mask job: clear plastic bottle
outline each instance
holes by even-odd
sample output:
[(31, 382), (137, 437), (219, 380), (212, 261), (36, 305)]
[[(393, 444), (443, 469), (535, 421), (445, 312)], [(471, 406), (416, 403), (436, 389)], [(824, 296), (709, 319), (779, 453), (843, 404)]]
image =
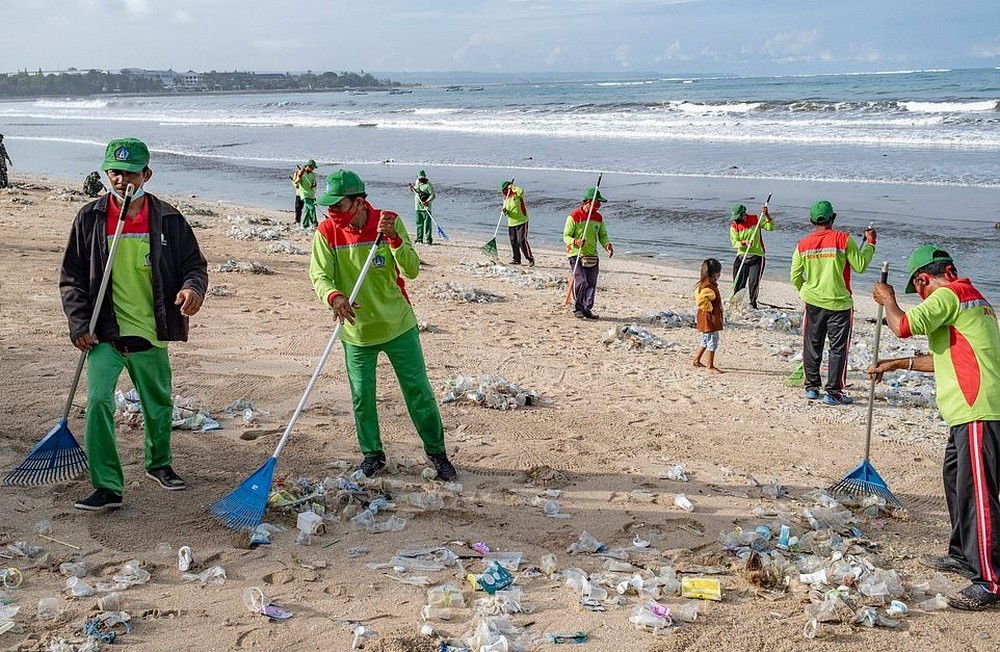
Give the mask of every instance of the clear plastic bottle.
[(694, 506), (692, 502), (683, 494), (676, 494), (674, 500), (674, 505), (687, 512), (694, 512)]

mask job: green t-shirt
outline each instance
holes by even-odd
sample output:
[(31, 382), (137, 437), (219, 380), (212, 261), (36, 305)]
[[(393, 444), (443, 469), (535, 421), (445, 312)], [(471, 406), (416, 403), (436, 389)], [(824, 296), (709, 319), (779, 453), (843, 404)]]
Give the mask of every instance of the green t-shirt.
[(529, 218), (523, 196), (523, 189), (517, 186), (511, 185), (508, 189), (511, 193), (505, 196), (503, 204), (503, 212), (507, 217), (507, 222), (508, 226), (518, 226), (527, 222)]
[[(435, 193), (433, 185), (428, 181), (424, 183), (418, 181), (413, 184), (414, 188), (414, 207), (416, 211), (431, 211)], [(423, 194), (428, 198), (426, 204), (421, 204), (421, 194)]]
[(303, 199), (315, 199), (316, 195), (316, 190), (317, 184), (314, 172), (310, 171), (302, 171), (299, 176), (298, 183), (296, 186), (299, 197)]
[[(152, 270), (150, 257), (149, 220), (149, 204), (147, 200), (137, 215), (126, 220), (112, 267), (111, 286), (112, 299), (121, 336), (136, 336), (144, 338), (157, 347), (164, 348), (169, 344), (157, 338), (153, 299)], [(119, 209), (113, 201), (109, 200), (106, 232), (109, 251), (117, 225)]]
[[(756, 228), (760, 216), (747, 214), (742, 222), (732, 221), (730, 228), (731, 243), (738, 256), (750, 255), (765, 256), (765, 251), (761, 231), (774, 231), (774, 224), (773, 220), (760, 221), (760, 228)], [(751, 233), (753, 237), (749, 247), (743, 247), (741, 241), (750, 239)]]
[(966, 277), (936, 290), (921, 303), (905, 313), (899, 328), (903, 337), (920, 334), (927, 335), (934, 364), (934, 372), (937, 386), (936, 401), (942, 417), (950, 427), (975, 421), (1000, 421), (1000, 331), (994, 309)]
[(834, 311), (848, 310), (853, 307), (851, 288), (851, 269), (861, 274), (866, 270), (875, 253), (875, 246), (867, 242), (860, 248), (847, 233), (828, 229), (815, 231), (801, 240), (793, 253), (789, 279), (799, 292), (801, 300), (807, 304)]

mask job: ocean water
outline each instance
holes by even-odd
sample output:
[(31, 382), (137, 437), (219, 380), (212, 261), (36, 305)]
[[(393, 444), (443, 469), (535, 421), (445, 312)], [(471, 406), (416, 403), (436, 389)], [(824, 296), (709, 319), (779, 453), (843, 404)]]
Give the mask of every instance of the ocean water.
[(1000, 302), (1000, 267), (997, 263), (1000, 213), (1000, 69), (981, 69), (755, 78), (660, 76), (633, 79), (551, 80), (413, 89), (411, 93), (300, 93), (46, 99), (0, 102), (0, 130), (15, 162), (12, 172), (78, 178), (99, 167), (104, 142), (129, 134), (143, 138), (154, 150), (152, 191), (290, 209), (292, 191), (287, 176), (296, 163), (315, 157), (323, 175), (343, 164), (366, 178), (374, 204), (409, 214), (413, 207), (405, 185), (423, 167), (439, 190), (434, 215), (448, 231), (488, 240), (497, 221), (499, 181), (513, 176), (526, 190), (535, 245), (559, 246), (562, 222), (586, 188), (603, 172), (602, 188), (610, 200), (604, 211), (617, 252), (656, 257), (692, 266), (709, 255), (731, 262), (728, 234), (729, 204), (742, 201), (754, 210), (770, 192), (778, 231), (767, 235), (768, 275), (785, 276), (794, 243), (808, 231), (807, 207), (818, 198), (833, 201), (840, 226), (857, 234), (871, 221), (880, 231), (878, 261), (889, 260), (899, 284), (907, 255), (916, 245), (935, 241), (958, 257), (959, 267)]

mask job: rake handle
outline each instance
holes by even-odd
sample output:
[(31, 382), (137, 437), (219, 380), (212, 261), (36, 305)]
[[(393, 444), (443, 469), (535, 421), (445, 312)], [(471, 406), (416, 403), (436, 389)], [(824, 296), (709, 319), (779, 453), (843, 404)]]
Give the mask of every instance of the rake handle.
[[(303, 409), (338, 338), (344, 322), (338, 321), (330, 338), (318, 362), (303, 394), (271, 458), (276, 459), (285, 445)], [(349, 304), (353, 305), (371, 265), (377, 249), (383, 241), (383, 234), (379, 232), (371, 248), (357, 280), (348, 299)]]
[[(112, 242), (94, 306), (88, 327), (88, 334), (94, 333), (109, 283), (113, 264), (117, 251), (127, 214), (130, 207), (135, 190), (133, 185), (129, 184), (126, 190)], [(62, 417), (62, 421), (67, 421), (69, 416), (82, 373), (89, 351), (82, 351), (78, 361)], [(108, 202), (112, 201), (109, 196)]]
[[(564, 301), (564, 305), (568, 305), (574, 286), (575, 274), (579, 264), (582, 253), (582, 244), (578, 251), (569, 280), (567, 293)], [(595, 188), (595, 196), (591, 199), (587, 217), (584, 225), (583, 234), (585, 241), (594, 207), (594, 201), (596, 200), (603, 175), (603, 173), (600, 173)]]
[[(868, 400), (864, 462), (869, 461), (873, 423), (873, 414), (875, 391), (877, 381), (874, 375), (870, 380)], [(874, 338), (873, 363), (877, 363), (879, 354), (882, 325), (884, 314), (884, 307), (879, 303), (877, 311), (876, 325)], [(882, 263), (880, 282), (885, 284), (888, 279), (888, 261)]]
[[(506, 197), (502, 203), (500, 213), (493, 238), (494, 242), (498, 235), (501, 223), (505, 215), (504, 212), (504, 206), (506, 201)], [(513, 185), (514, 181), (514, 177), (512, 177), (510, 181), (510, 185)]]

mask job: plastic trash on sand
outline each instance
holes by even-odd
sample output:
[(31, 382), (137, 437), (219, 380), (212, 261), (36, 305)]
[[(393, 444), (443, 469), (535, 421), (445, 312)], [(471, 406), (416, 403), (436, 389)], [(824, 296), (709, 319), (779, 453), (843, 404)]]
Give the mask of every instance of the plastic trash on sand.
[(541, 396), (537, 391), (523, 388), (501, 376), (484, 375), (468, 376), (461, 374), (447, 380), (443, 389), (441, 404), (469, 402), (493, 409), (509, 410), (540, 404)]
[(505, 298), (501, 295), (471, 286), (466, 286), (456, 283), (436, 282), (431, 289), (433, 298), (440, 300), (467, 303), (492, 303), (505, 301)]
[[(206, 431), (222, 429), (221, 425), (203, 408), (198, 405), (193, 399), (177, 395), (174, 399), (172, 422), (173, 429)], [(144, 420), (138, 394), (134, 388), (125, 392), (117, 390), (114, 397), (116, 409), (115, 414), (116, 421), (129, 427), (137, 429), (143, 426)]]
[(585, 531), (582, 532), (577, 541), (570, 545), (566, 551), (572, 554), (583, 553), (596, 553), (606, 550), (607, 546), (599, 541), (592, 535)]
[(719, 580), (714, 578), (694, 577), (683, 577), (681, 580), (681, 596), (685, 598), (689, 598), (718, 601), (721, 601), (722, 597), (721, 584)]
[(664, 310), (644, 315), (638, 318), (638, 323), (656, 325), (671, 328), (695, 328), (696, 324), (696, 316), (690, 313), (673, 312)]
[(226, 580), (226, 574), (225, 569), (221, 566), (215, 565), (198, 574), (190, 573), (186, 573), (182, 575), (183, 579), (187, 581), (196, 581), (204, 586), (211, 585), (220, 586), (224, 584)]
[(629, 350), (674, 350), (680, 347), (676, 343), (654, 336), (649, 331), (639, 328), (636, 324), (626, 325), (618, 324), (611, 327), (604, 335), (602, 339), (603, 343), (612, 348), (619, 348)]
[(269, 601), (263, 592), (259, 587), (248, 587), (242, 594), (243, 603), (251, 613), (259, 613), (264, 615), (273, 621), (279, 621), (286, 620), (292, 617), (292, 613)]

